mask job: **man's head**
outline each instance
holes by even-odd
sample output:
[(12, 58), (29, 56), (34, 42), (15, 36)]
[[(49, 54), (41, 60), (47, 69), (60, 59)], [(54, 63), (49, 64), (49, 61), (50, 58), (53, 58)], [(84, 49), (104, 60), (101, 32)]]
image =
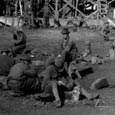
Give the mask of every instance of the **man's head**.
[(64, 61), (61, 55), (60, 55), (56, 57), (54, 61), (55, 61), (55, 65), (58, 70), (58, 71), (62, 72), (64, 69)]
[(70, 33), (68, 29), (69, 28), (63, 28), (61, 32), (63, 39), (66, 39), (64, 40), (69, 39), (69, 35)]
[(45, 5), (47, 5), (48, 7), (49, 1), (50, 0), (45, 0)]

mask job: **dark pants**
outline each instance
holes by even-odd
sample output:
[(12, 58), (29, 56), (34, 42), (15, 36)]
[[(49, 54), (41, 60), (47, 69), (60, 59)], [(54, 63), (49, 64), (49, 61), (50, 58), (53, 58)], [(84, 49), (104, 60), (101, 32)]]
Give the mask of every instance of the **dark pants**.
[(27, 94), (41, 92), (41, 84), (39, 78), (35, 77), (37, 78), (27, 78), (18, 80), (14, 79), (13, 79), (9, 77), (7, 83), (8, 88), (14, 92), (16, 93)]

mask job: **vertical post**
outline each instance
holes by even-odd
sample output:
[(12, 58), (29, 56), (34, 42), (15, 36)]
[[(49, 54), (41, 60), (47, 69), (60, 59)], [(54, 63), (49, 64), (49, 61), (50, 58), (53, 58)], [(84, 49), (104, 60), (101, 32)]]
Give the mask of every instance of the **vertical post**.
[(100, 26), (99, 17), (100, 19), (100, 0), (97, 1), (98, 6), (97, 7), (98, 11), (97, 16), (98, 26)]
[(26, 4), (28, 0), (24, 0), (24, 13), (26, 10)]
[(56, 0), (55, 3), (55, 18), (57, 22), (59, 20), (59, 16), (58, 5), (58, 0)]
[(21, 17), (23, 14), (21, 1), (19, 0), (20, 11)]
[[(76, 8), (77, 10), (78, 6), (78, 0), (76, 0)], [(75, 11), (75, 19), (77, 16), (77, 11), (76, 9)]]
[(18, 0), (16, 0), (15, 5), (15, 14), (17, 17), (17, 10), (18, 4)]

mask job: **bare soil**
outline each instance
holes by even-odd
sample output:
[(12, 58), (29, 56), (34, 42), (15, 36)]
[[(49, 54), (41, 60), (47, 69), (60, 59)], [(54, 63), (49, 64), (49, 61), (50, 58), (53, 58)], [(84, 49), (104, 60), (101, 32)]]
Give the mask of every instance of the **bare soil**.
[[(23, 97), (12, 97), (9, 93), (8, 91), (0, 91), (0, 115), (65, 115), (110, 115), (108, 114), (114, 115), (115, 113), (115, 88), (106, 88), (95, 91), (91, 91), (89, 88), (92, 82), (98, 78), (103, 78), (103, 77), (107, 78), (108, 82), (111, 84), (115, 84), (115, 63), (113, 60), (112, 62), (106, 63), (102, 65), (95, 65), (94, 68), (94, 73), (88, 75), (81, 80), (79, 80), (83, 87), (87, 89), (90, 92), (96, 92), (100, 94), (101, 95), (101, 99), (105, 102), (103, 106), (95, 107), (91, 105), (75, 104), (69, 104), (71, 105), (66, 104), (61, 108), (56, 108), (53, 103), (49, 103), (45, 106), (41, 106), (43, 105), (38, 101), (34, 99), (32, 95), (27, 96)], [(59, 43), (61, 39), (60, 29), (37, 29), (35, 30), (24, 30), (27, 36), (27, 46), (29, 47), (38, 48), (40, 52), (56, 53), (57, 55), (58, 51)], [(73, 39), (76, 43), (78, 48), (79, 53), (81, 53), (84, 49), (84, 41), (86, 40), (90, 40), (92, 44), (92, 50), (93, 54), (98, 54), (102, 56), (104, 56), (107, 54), (111, 44), (111, 42), (104, 42), (103, 38), (100, 33), (100, 31), (96, 31), (94, 32), (90, 30), (84, 29), (78, 29), (78, 31), (76, 32), (71, 32), (70, 36), (72, 41)], [(1, 28), (0, 31), (0, 48), (6, 47), (10, 46), (10, 41), (12, 38), (12, 28)], [(39, 57), (40, 60), (44, 60), (48, 57)]]

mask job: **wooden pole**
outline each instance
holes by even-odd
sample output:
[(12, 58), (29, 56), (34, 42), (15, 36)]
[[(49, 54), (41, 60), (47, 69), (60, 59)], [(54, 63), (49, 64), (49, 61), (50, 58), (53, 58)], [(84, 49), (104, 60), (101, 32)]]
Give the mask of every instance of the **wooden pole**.
[[(76, 0), (76, 9), (78, 9), (78, 4), (79, 0)], [(77, 16), (77, 10), (75, 10), (75, 19)]]
[(98, 11), (97, 15), (98, 27), (100, 24), (99, 20), (100, 16), (100, 0), (97, 1), (98, 6), (97, 7)]
[(58, 5), (58, 0), (56, 0), (55, 3), (55, 18), (57, 22), (59, 20), (59, 16)]

